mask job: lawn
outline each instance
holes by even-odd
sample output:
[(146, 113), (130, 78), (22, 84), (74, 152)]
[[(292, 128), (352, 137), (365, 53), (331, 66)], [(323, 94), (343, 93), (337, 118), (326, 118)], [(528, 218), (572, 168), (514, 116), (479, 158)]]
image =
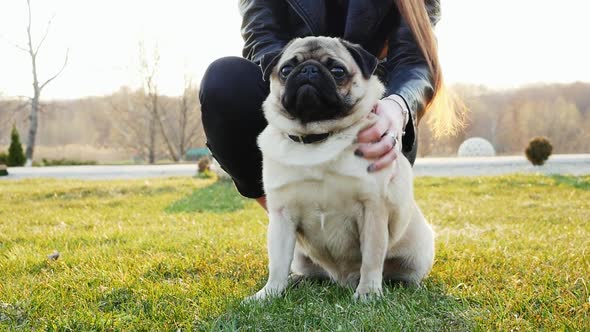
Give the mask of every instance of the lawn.
[[(211, 330), (308, 331), (511, 331), (561, 330), (580, 331), (590, 329), (590, 177), (548, 176), (519, 176), (467, 178), (418, 178), (415, 183), (416, 197), (426, 216), (437, 232), (437, 255), (433, 270), (420, 289), (388, 284), (383, 300), (359, 304), (352, 300), (353, 290), (326, 283), (306, 281), (290, 287), (285, 296), (264, 304), (241, 304), (241, 299), (259, 289), (266, 280), (266, 215), (259, 206), (239, 198), (230, 184), (190, 178), (96, 182), (44, 180), (0, 181), (0, 330), (88, 331), (92, 330), (135, 331)], [(48, 259), (55, 249), (61, 254), (57, 260)]]

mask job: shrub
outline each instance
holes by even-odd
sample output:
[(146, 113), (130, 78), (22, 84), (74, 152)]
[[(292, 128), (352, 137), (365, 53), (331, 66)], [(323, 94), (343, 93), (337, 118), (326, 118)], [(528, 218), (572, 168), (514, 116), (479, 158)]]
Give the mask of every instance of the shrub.
[(213, 178), (214, 174), (211, 170), (211, 160), (208, 156), (204, 156), (199, 159), (197, 164), (198, 166), (198, 170), (197, 177), (200, 178)]
[(10, 166), (23, 166), (26, 160), (21, 143), (20, 142), (19, 134), (15, 126), (13, 125), (11, 136), (11, 141), (8, 152), (7, 165)]
[(553, 147), (547, 138), (543, 137), (535, 137), (530, 141), (528, 146), (525, 151), (526, 157), (533, 165), (538, 166), (543, 165), (547, 159), (548, 159), (552, 152)]
[(203, 157), (199, 159), (198, 164), (198, 172), (201, 173), (205, 172), (210, 170), (211, 162), (212, 161), (208, 158), (210, 157)]
[(41, 163), (40, 166), (69, 166), (90, 165), (96, 165), (97, 163), (96, 161), (84, 160), (61, 159), (49, 159), (43, 158)]
[(5, 166), (7, 163), (8, 155), (4, 152), (0, 152), (0, 176), (4, 176), (8, 175), (8, 173)]

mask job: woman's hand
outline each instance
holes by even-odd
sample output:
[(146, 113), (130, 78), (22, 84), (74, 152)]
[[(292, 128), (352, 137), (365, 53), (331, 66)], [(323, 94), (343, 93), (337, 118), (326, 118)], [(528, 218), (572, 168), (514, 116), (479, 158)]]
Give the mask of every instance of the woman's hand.
[(404, 112), (401, 106), (395, 101), (386, 99), (384, 100), (379, 100), (372, 110), (377, 116), (377, 120), (375, 124), (359, 132), (358, 136), (359, 148), (355, 151), (355, 155), (374, 161), (368, 168), (368, 172), (375, 172), (389, 165), (395, 161), (399, 152), (401, 151), (401, 138), (403, 130), (404, 120)]

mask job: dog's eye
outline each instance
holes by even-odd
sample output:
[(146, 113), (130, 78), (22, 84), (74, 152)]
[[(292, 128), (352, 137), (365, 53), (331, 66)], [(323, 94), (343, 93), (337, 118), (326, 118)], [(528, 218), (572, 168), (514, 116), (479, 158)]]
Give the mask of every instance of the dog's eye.
[(289, 65), (284, 65), (280, 70), (280, 74), (282, 78), (287, 78), (288, 75), (292, 72), (293, 68), (293, 66)]
[(335, 66), (331, 68), (330, 71), (334, 78), (339, 79), (341, 79), (345, 77), (346, 75), (346, 71), (343, 67), (337, 66)]

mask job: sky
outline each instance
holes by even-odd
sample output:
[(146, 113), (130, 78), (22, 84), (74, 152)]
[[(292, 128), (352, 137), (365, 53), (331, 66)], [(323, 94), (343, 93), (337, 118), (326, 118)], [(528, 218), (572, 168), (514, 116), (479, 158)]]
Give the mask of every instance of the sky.
[[(240, 17), (236, 0), (205, 1), (201, 0), (31, 0), (33, 8), (33, 40), (38, 41), (44, 33), (47, 22), (52, 19), (49, 35), (39, 53), (38, 63), (40, 80), (49, 79), (60, 67), (69, 48), (69, 62), (62, 75), (45, 88), (43, 94), (45, 99), (78, 97), (108, 94), (123, 86), (140, 87), (139, 44), (144, 44), (148, 54), (160, 53), (160, 68), (157, 80), (160, 92), (173, 96), (181, 93), (186, 74), (198, 83), (209, 63), (220, 57), (241, 54)], [(439, 53), (447, 83), (483, 84), (492, 88), (511, 88), (529, 84), (559, 82), (590, 81), (590, 45), (587, 41), (590, 28), (587, 17), (590, 10), (590, 0), (442, 0), (442, 19), (435, 29), (439, 42)], [(26, 45), (27, 10), (25, 0), (1, 0), (0, 5), (0, 96), (30, 96), (32, 91), (30, 57), (18, 49), (13, 44)]]

